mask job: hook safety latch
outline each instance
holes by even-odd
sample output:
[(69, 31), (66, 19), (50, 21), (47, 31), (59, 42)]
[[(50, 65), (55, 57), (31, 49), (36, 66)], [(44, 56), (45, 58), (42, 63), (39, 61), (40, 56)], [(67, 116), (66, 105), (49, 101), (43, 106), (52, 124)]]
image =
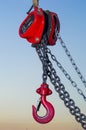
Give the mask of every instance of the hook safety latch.
[[(40, 123), (44, 124), (49, 122), (53, 119), (55, 111), (54, 112), (54, 108), (52, 104), (46, 100), (46, 96), (53, 94), (51, 93), (53, 92), (49, 89), (48, 84), (43, 84), (45, 83), (41, 84), (41, 87), (36, 90), (37, 93), (41, 95), (39, 103), (37, 109), (33, 104), (32, 109), (32, 114), (34, 119), (39, 123)], [(37, 114), (38, 110), (39, 111), (41, 105), (41, 103), (46, 110), (46, 112), (45, 116), (42, 117)]]

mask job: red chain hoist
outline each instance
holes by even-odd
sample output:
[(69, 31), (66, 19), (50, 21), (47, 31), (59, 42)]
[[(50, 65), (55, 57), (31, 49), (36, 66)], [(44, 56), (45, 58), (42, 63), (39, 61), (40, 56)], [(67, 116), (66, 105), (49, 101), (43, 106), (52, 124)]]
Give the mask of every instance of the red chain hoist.
[[(38, 8), (38, 7), (39, 6), (35, 5), (33, 10), (32, 11), (28, 11), (27, 16), (21, 24), (19, 29), (19, 33), (20, 37), (27, 39), (27, 41), (33, 44), (33, 46), (36, 46), (41, 43), (42, 39), (43, 39), (43, 35), (47, 34), (46, 35), (47, 39), (47, 45), (55, 45), (55, 44), (57, 40), (57, 32), (61, 31), (60, 30), (60, 24), (57, 14), (53, 12), (46, 10), (48, 11), (44, 11), (42, 8)], [(45, 83), (44, 84), (44, 80), (43, 83), (42, 83), (40, 88), (39, 89), (38, 88), (36, 92), (41, 95), (39, 104), (41, 104), (44, 106), (47, 112), (45, 116), (43, 117), (38, 116), (37, 111), (37, 110), (40, 105), (36, 108), (33, 106), (32, 107), (33, 112), (33, 116), (36, 121), (40, 123), (47, 123), (52, 120), (52, 119), (54, 115), (54, 109), (51, 103), (50, 103), (46, 100), (46, 96), (50, 95), (51, 93), (52, 95), (52, 91), (49, 89), (49, 85)]]
[[(86, 97), (83, 93), (81, 89), (78, 88), (76, 83), (73, 81), (71, 77), (66, 71), (61, 64), (57, 61), (56, 57), (52, 54), (50, 49), (46, 46), (52, 46), (56, 44), (57, 39), (59, 39), (61, 44), (70, 60), (73, 66), (80, 78), (85, 87), (86, 87), (86, 82), (78, 68), (75, 63), (66, 46), (59, 34), (60, 30), (60, 24), (58, 16), (56, 13), (47, 10), (43, 10), (43, 9), (38, 7), (38, 0), (33, 0), (33, 4), (30, 9), (27, 13), (27, 16), (21, 24), (19, 29), (19, 33), (20, 37), (24, 38), (30, 43), (32, 43), (32, 45), (36, 50), (37, 53), (42, 63), (43, 67), (43, 73), (42, 75), (43, 81), (39, 88), (36, 91), (40, 96), (39, 102), (37, 108), (33, 105), (32, 108), (32, 114), (34, 119), (38, 122), (44, 124), (49, 122), (53, 119), (55, 112), (53, 105), (49, 102), (48, 102), (46, 98), (47, 96), (52, 94), (52, 92), (50, 89), (48, 84), (47, 83), (47, 77), (49, 77), (52, 84), (53, 84), (56, 91), (57, 93), (58, 91), (59, 96), (64, 102), (65, 105), (69, 110), (72, 115), (74, 115), (77, 122), (81, 123), (83, 129), (86, 130), (86, 115), (82, 113), (81, 114), (80, 108), (76, 106), (74, 101), (71, 99), (69, 94), (65, 89), (64, 85), (62, 84), (60, 79), (58, 75), (57, 75), (49, 56), (51, 56), (51, 59), (56, 62), (57, 66), (59, 67), (66, 77), (71, 83), (74, 88), (76, 88), (77, 91), (84, 99), (86, 102)], [(46, 109), (46, 113), (45, 116), (42, 117), (38, 115), (38, 111), (39, 111), (41, 104)], [(33, 11), (32, 9), (33, 7)]]
[(27, 16), (20, 26), (19, 31), (20, 38), (21, 37), (27, 39), (28, 41), (29, 42), (35, 45), (40, 44), (43, 36), (45, 32), (47, 35), (48, 41), (48, 45), (55, 45), (55, 44), (57, 40), (57, 32), (61, 31), (60, 30), (60, 25), (58, 17), (56, 13), (48, 11), (44, 11), (42, 8), (38, 8), (38, 6), (34, 6), (34, 10), (30, 12), (29, 11)]
[[(35, 6), (34, 4), (34, 9), (32, 11), (28, 11), (27, 14), (27, 16), (21, 24), (19, 29), (19, 33), (20, 37), (27, 39), (27, 41), (33, 44), (33, 46), (36, 46), (40, 44), (43, 39), (43, 37), (46, 33), (47, 41), (47, 45), (55, 45), (55, 44), (57, 40), (57, 32), (61, 31), (60, 30), (60, 24), (57, 14), (53, 12), (46, 10), (48, 11), (44, 11), (42, 8), (38, 8), (37, 3)], [(49, 85), (45, 83), (44, 79), (43, 82), (40, 87), (40, 88), (36, 90), (37, 93), (41, 95), (39, 103), (40, 104), (42, 104), (45, 108), (47, 112), (45, 116), (42, 117), (38, 116), (37, 111), (38, 110), (40, 105), (36, 108), (33, 106), (32, 105), (32, 110), (33, 116), (36, 121), (40, 123), (47, 123), (52, 120), (52, 119), (54, 115), (54, 109), (51, 103), (50, 103), (46, 100), (46, 96), (50, 95), (51, 93), (52, 95), (52, 91), (49, 89)], [(46, 70), (45, 64), (44, 67)], [(36, 0), (35, 1), (36, 3)]]

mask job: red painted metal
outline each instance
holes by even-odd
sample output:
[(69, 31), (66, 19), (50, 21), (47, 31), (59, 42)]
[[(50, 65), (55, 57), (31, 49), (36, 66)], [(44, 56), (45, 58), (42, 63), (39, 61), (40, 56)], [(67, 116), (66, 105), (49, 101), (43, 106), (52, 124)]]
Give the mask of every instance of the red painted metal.
[(51, 46), (56, 44), (57, 38), (57, 33), (61, 32), (60, 31), (60, 24), (59, 19), (56, 13), (52, 12), (48, 12), (51, 14), (49, 14), (51, 18), (50, 32), (48, 34), (48, 44), (51, 45)]
[(41, 95), (40, 100), (41, 104), (43, 105), (46, 110), (46, 115), (42, 117), (40, 117), (37, 113), (37, 108), (35, 108), (34, 104), (32, 107), (32, 114), (34, 119), (39, 123), (40, 123), (44, 124), (49, 122), (53, 119), (55, 111), (54, 112), (54, 108), (52, 104), (46, 100), (46, 96), (50, 95), (51, 93), (52, 95), (52, 91), (48, 88), (48, 84), (42, 84), (41, 87), (36, 90), (37, 93)]
[(39, 44), (41, 40), (43, 34), (45, 23), (43, 11), (40, 7), (40, 10), (38, 7), (34, 7), (34, 10), (28, 14), (28, 15), (25, 19), (21, 24), (19, 29), (19, 33), (20, 37), (24, 38), (28, 40), (28, 42), (30, 42), (34, 44)]
[[(42, 37), (44, 34), (45, 33), (47, 34), (48, 42), (47, 44), (51, 46), (56, 44), (57, 38), (57, 33), (61, 32), (60, 31), (60, 24), (59, 19), (56, 13), (48, 11), (45, 11), (40, 8), (39, 8), (36, 6), (35, 6), (33, 11), (31, 11), (21, 24), (19, 28), (19, 33), (20, 37), (27, 39), (27, 41), (35, 45), (36, 44), (40, 44), (42, 39)], [(45, 16), (46, 14), (47, 16), (47, 17)], [(45, 31), (46, 29), (46, 33)]]

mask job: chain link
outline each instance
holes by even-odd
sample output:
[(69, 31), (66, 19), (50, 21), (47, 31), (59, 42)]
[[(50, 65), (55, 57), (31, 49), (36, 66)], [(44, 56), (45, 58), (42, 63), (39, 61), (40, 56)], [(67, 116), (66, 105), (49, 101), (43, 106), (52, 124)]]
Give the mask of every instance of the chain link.
[[(42, 38), (41, 44), (40, 44), (36, 46), (33, 47), (36, 47), (36, 50), (39, 55), (41, 62), (42, 60), (43, 70), (43, 76), (42, 74), (43, 83), (46, 83), (47, 79), (47, 68), (48, 70), (47, 61), (47, 57), (46, 59), (47, 55), (47, 50), (46, 52), (47, 48), (47, 45), (46, 47), (47, 43), (47, 39), (46, 36), (47, 38), (46, 34), (44, 35), (43, 36), (43, 40)], [(44, 43), (44, 41), (45, 41), (45, 42)]]
[(71, 77), (63, 67), (61, 64), (51, 52), (51, 51), (48, 47), (47, 49), (47, 53), (50, 54), (51, 57), (53, 61), (55, 61), (58, 67), (59, 69), (60, 67), (60, 69), (68, 80), (69, 80), (74, 88), (76, 88), (77, 92), (83, 97), (84, 101), (86, 101), (86, 96), (84, 95), (82, 90), (78, 88), (78, 87), (75, 81), (73, 81)]
[(64, 85), (61, 83), (60, 79), (57, 75), (55, 69), (53, 67), (51, 62), (49, 61), (51, 63), (48, 63), (51, 69), (51, 73), (48, 73), (48, 75), (50, 78), (51, 83), (53, 84), (56, 91), (57, 93), (58, 91), (59, 96), (64, 102), (65, 106), (69, 109), (70, 113), (76, 117), (74, 118), (78, 121), (77, 122), (81, 123), (81, 124), (84, 129), (85, 130), (86, 130), (86, 116), (82, 113), (81, 112), (79, 108), (80, 107), (75, 106), (75, 101), (74, 103), (73, 99), (71, 99), (69, 94), (65, 89)]
[(86, 89), (86, 81), (82, 74), (81, 73), (75, 62), (70, 53), (62, 39), (60, 35), (58, 33), (58, 38), (60, 41), (61, 46), (62, 46), (65, 51), (65, 52), (69, 59), (71, 63), (78, 75), (83, 84), (84, 84), (84, 85)]
[[(36, 49), (36, 51), (43, 65), (44, 63), (44, 56), (43, 52), (44, 54), (44, 50), (45, 48), (46, 57), (45, 56), (46, 60), (45, 60), (47, 65), (46, 70), (47, 74), (46, 72), (47, 75), (45, 75), (49, 77), (52, 84), (53, 84), (56, 91), (59, 95), (60, 99), (63, 100), (64, 104), (69, 110), (72, 115), (75, 116), (76, 121), (80, 123), (83, 129), (86, 130), (86, 115), (81, 112), (80, 108), (76, 106), (74, 100), (70, 98), (70, 96), (68, 92), (66, 91), (64, 86), (61, 82), (60, 78), (57, 74), (56, 71), (53, 66), (50, 60), (49, 61), (49, 57), (48, 54), (50, 53), (53, 58), (53, 60), (57, 61), (55, 57), (51, 54), (49, 49), (46, 47), (44, 47), (43, 41), (45, 43), (46, 43), (47, 46), (47, 41), (45, 36), (44, 39), (43, 39), (41, 44), (40, 44), (35, 47)], [(61, 65), (59, 62), (57, 62), (60, 69), (61, 67), (62, 69), (63, 70), (65, 74), (67, 74), (67, 78), (70, 80), (71, 79), (70, 75), (68, 75)], [(72, 83), (75, 88), (76, 84), (73, 80), (71, 83)], [(78, 92), (79, 92), (81, 96), (82, 92), (78, 87)]]

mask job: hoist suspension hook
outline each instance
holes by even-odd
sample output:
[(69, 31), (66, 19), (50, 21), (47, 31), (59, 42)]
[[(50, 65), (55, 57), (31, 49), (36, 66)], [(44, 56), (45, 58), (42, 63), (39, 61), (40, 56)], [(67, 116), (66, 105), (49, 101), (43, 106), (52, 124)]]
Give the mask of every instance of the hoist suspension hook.
[[(48, 88), (48, 84), (42, 84), (41, 87), (36, 90), (37, 93), (41, 95), (40, 100), (40, 101), (37, 108), (33, 105), (32, 107), (32, 111), (33, 117), (38, 123), (40, 123), (44, 124), (49, 122), (53, 119), (55, 111), (54, 112), (54, 108), (52, 104), (46, 100), (46, 96), (50, 95), (51, 93), (52, 95), (52, 91)], [(39, 111), (41, 103), (46, 110), (46, 115), (42, 117), (37, 114), (38, 110)]]
[(28, 15), (33, 8), (34, 7), (38, 7), (39, 5), (39, 0), (32, 0), (32, 4), (33, 3), (29, 10), (28, 9), (27, 13)]
[(38, 6), (39, 4), (39, 0), (32, 0), (33, 4), (33, 6)]

